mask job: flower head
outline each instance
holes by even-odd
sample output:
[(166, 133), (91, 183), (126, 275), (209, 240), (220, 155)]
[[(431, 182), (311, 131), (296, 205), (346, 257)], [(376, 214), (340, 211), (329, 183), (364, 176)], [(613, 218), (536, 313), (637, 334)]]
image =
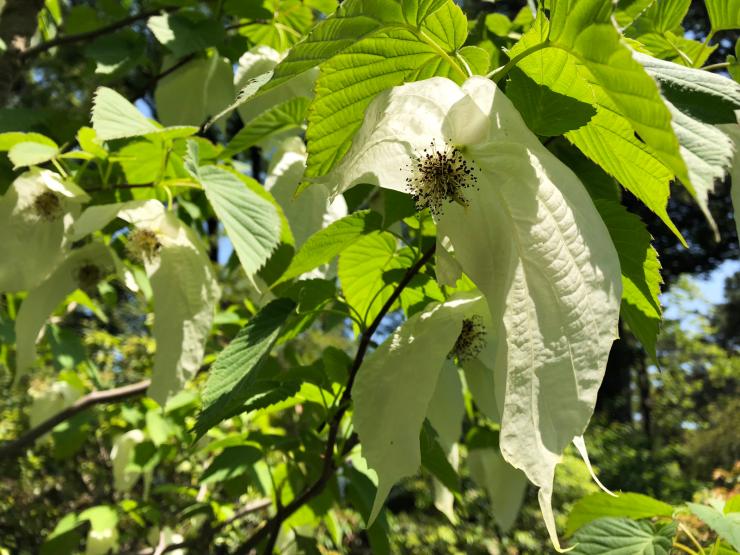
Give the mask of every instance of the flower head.
[(159, 252), (162, 246), (156, 233), (152, 230), (147, 228), (142, 227), (134, 229), (130, 234), (127, 249), (130, 255), (135, 259), (141, 262), (149, 262), (153, 261)]
[(457, 358), (458, 364), (462, 364), (477, 357), (486, 345), (486, 340), (487, 330), (480, 315), (474, 315), (463, 320), (461, 332), (447, 358)]
[(64, 209), (61, 201), (58, 195), (54, 192), (50, 190), (46, 190), (38, 195), (33, 202), (33, 207), (36, 214), (40, 219), (47, 221), (55, 221), (62, 217), (64, 213)]
[(478, 181), (475, 169), (465, 158), (459, 149), (447, 142), (439, 145), (433, 140), (429, 148), (424, 148), (421, 154), (412, 154), (410, 165), (411, 175), (406, 180), (408, 191), (412, 194), (418, 210), (429, 208), (432, 214), (439, 215), (443, 212), (444, 206), (447, 202), (456, 202), (464, 206), (469, 205), (464, 193), (464, 189), (471, 187)]

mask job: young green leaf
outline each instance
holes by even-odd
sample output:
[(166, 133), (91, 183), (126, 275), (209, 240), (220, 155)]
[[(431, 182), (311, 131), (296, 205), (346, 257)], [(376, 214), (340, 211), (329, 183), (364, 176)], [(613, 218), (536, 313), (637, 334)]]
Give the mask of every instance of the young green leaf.
[(721, 537), (730, 543), (735, 550), (740, 550), (740, 513), (736, 512), (725, 514), (712, 507), (695, 503), (688, 503), (687, 505), (692, 513), (703, 521)]
[(604, 492), (596, 492), (578, 500), (569, 513), (566, 528), (566, 535), (569, 536), (590, 522), (605, 517), (624, 517), (637, 520), (655, 517), (671, 517), (674, 509), (671, 505), (639, 493), (622, 493), (615, 497)]
[(381, 228), (382, 224), (382, 218), (379, 213), (368, 210), (353, 213), (333, 223), (309, 237), (301, 248), (296, 254), (288, 268), (281, 278), (282, 282), (299, 276), (329, 262), (361, 237)]
[(669, 555), (675, 530), (675, 524), (663, 526), (656, 530), (649, 522), (628, 520), (624, 518), (602, 518), (591, 523), (583, 528), (573, 537), (574, 547), (570, 553), (574, 555), (618, 555), (622, 554), (637, 555)]
[(202, 396), (203, 408), (194, 428), (197, 437), (201, 436), (224, 419), (237, 415), (254, 396), (255, 375), (280, 334), (281, 329), (289, 315), (293, 312), (295, 304), (288, 299), (278, 299), (265, 306), (258, 314), (254, 316), (227, 347), (221, 352), (209, 374)]
[[(256, 189), (262, 187), (248, 177), (243, 180), (226, 170), (215, 166), (202, 166), (191, 170), (191, 175), (203, 186), (207, 197), (233, 244), (242, 266), (248, 277), (252, 277), (265, 263), (280, 241), (281, 233), (281, 222), (275, 206), (253, 191), (245, 182), (250, 181)], [(199, 162), (193, 159), (195, 165)]]
[(705, 0), (706, 6), (709, 16), (713, 33), (719, 31), (736, 29), (740, 28), (740, 6), (738, 6), (737, 0)]
[(652, 238), (640, 219), (626, 210), (621, 204), (604, 199), (598, 199), (595, 204), (607, 227), (618, 254), (622, 275), (622, 295), (621, 314), (632, 331), (652, 358), (657, 364), (656, 342), (662, 315), (659, 297), (662, 280), (660, 273), (661, 268), (657, 253), (651, 244)]
[(159, 132), (160, 128), (147, 118), (132, 104), (116, 91), (106, 87), (99, 87), (95, 93), (91, 119), (93, 128), (101, 140), (105, 141)]
[(338, 274), (344, 296), (347, 301), (357, 312), (367, 325), (371, 322), (391, 295), (393, 291), (392, 287), (388, 287), (383, 278), (384, 271), (400, 267), (400, 261), (396, 256), (396, 237), (389, 233), (379, 231), (367, 235), (360, 238), (341, 253), (338, 265)]

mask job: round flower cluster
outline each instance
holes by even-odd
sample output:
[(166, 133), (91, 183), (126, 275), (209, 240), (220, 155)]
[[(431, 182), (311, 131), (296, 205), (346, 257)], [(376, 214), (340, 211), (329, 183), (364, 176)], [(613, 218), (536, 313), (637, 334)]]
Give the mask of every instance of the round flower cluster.
[(478, 181), (474, 167), (464, 157), (459, 149), (446, 142), (440, 150), (433, 140), (430, 149), (423, 149), (423, 154), (413, 156), (410, 167), (412, 175), (406, 179), (406, 184), (415, 201), (418, 210), (429, 208), (434, 215), (440, 215), (446, 202), (457, 202), (467, 207), (468, 202), (463, 193), (464, 189), (470, 187)]

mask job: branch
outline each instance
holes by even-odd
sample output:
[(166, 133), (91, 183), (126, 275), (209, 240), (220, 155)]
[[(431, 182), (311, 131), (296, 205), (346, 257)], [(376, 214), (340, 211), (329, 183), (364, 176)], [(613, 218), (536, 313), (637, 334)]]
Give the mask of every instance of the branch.
[(147, 19), (162, 12), (170, 12), (179, 8), (176, 6), (169, 6), (141, 12), (100, 28), (85, 32), (71, 35), (59, 36), (53, 39), (39, 44), (24, 51), (20, 56), (24, 59), (32, 58), (57, 46), (92, 40), (104, 35), (114, 32), (131, 24), (141, 20)]
[[(349, 372), (348, 380), (336, 411), (331, 419), (326, 447), (323, 457), (324, 461), (321, 474), (308, 488), (286, 505), (279, 508), (274, 516), (270, 519), (245, 542), (235, 549), (234, 555), (247, 555), (266, 538), (269, 538), (263, 553), (268, 554), (272, 553), (282, 523), (305, 504), (322, 492), (337, 468), (333, 453), (337, 443), (341, 421), (351, 402), (351, 392), (353, 384), (369, 347), (374, 333), (387, 313), (413, 278), (433, 256), (436, 247), (432, 246), (423, 255), (405, 274), (368, 328), (362, 333), (358, 349)], [(357, 442), (356, 437), (352, 437), (346, 443), (340, 454), (346, 455)]]
[(75, 403), (31, 429), (18, 438), (0, 445), (0, 459), (15, 457), (25, 448), (63, 422), (92, 406), (104, 403), (115, 402), (142, 394), (146, 391), (151, 381), (147, 379), (136, 383), (112, 389), (92, 392), (79, 399)]
[[(210, 526), (206, 533), (211, 535), (232, 524), (243, 517), (266, 508), (272, 504), (272, 500), (268, 498), (254, 500), (248, 503), (229, 518), (216, 524)], [(158, 552), (162, 554), (177, 550), (196, 547), (203, 538), (198, 536), (198, 538), (168, 545)], [(146, 548), (137, 552), (136, 555), (152, 555), (156, 553), (156, 548)]]

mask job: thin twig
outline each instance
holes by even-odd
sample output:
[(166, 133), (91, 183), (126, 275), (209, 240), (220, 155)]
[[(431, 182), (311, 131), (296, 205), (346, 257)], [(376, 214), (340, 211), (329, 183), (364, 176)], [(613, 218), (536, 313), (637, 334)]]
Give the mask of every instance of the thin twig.
[[(245, 542), (234, 551), (234, 555), (246, 555), (258, 546), (264, 539), (268, 540), (263, 553), (270, 554), (273, 549), (283, 522), (304, 505), (322, 492), (337, 468), (334, 458), (334, 450), (337, 443), (341, 421), (351, 402), (351, 389), (371, 342), (372, 337), (383, 319), (400, 296), (403, 290), (430, 259), (436, 251), (433, 247), (425, 251), (423, 255), (405, 274), (368, 328), (362, 333), (357, 352), (350, 369), (346, 385), (336, 411), (331, 419), (326, 446), (323, 457), (323, 465), (321, 474), (311, 485), (289, 503), (279, 509), (273, 517), (267, 521)], [(352, 436), (345, 444), (340, 454), (345, 455), (357, 444), (357, 436)]]
[(82, 42), (92, 40), (104, 35), (114, 32), (131, 24), (158, 14), (162, 12), (170, 12), (179, 8), (179, 6), (168, 6), (142, 12), (131, 16), (97, 29), (81, 33), (63, 36), (59, 36), (30, 48), (21, 53), (21, 57), (24, 59), (32, 58), (54, 47), (78, 42)]
[(142, 394), (146, 391), (151, 381), (147, 379), (136, 383), (108, 390), (94, 391), (77, 400), (74, 404), (61, 411), (25, 433), (18, 438), (0, 445), (0, 459), (14, 457), (18, 455), (25, 448), (50, 431), (59, 424), (68, 420), (77, 414), (97, 404), (116, 402), (125, 399)]

